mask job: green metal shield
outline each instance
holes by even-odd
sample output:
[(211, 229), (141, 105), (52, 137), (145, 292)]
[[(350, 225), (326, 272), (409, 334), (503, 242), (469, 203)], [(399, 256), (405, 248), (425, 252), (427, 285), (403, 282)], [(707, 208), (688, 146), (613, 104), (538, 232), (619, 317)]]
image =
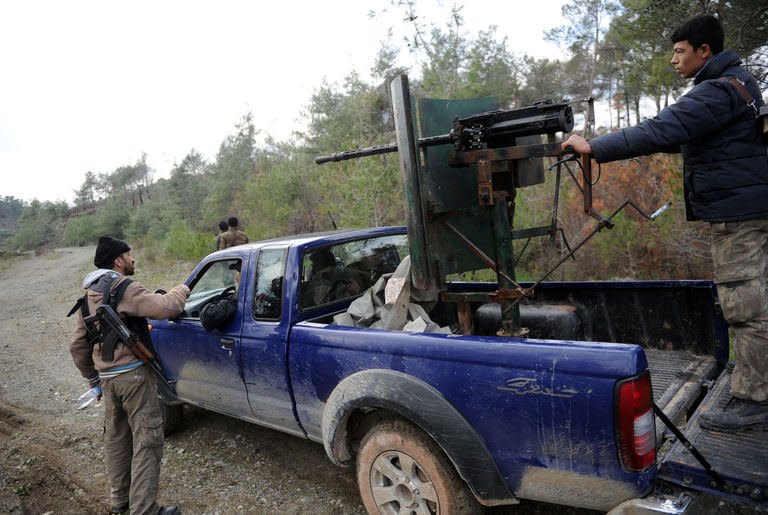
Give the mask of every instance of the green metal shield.
[[(424, 275), (428, 278), (431, 287), (441, 291), (444, 287), (443, 282), (447, 274), (457, 273), (488, 267), (478, 256), (454, 234), (446, 229), (445, 222), (450, 223), (462, 233), (471, 237), (473, 243), (490, 257), (495, 256), (494, 241), (489, 209), (479, 207), (478, 193), (477, 165), (456, 168), (448, 166), (451, 147), (446, 145), (424, 149), (424, 162), (421, 168), (419, 190), (429, 268)], [(462, 100), (418, 99), (419, 124), (422, 138), (449, 132), (455, 118), (498, 109), (499, 103), (495, 96)]]

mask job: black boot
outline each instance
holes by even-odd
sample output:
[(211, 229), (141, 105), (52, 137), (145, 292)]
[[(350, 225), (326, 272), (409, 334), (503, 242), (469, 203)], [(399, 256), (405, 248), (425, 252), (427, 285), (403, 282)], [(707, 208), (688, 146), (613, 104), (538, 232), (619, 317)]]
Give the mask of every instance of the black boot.
[(181, 515), (181, 511), (177, 506), (173, 505), (172, 506), (162, 507), (161, 506), (158, 512), (158, 515)]
[(768, 401), (758, 402), (731, 397), (723, 409), (715, 409), (702, 413), (699, 419), (699, 425), (705, 429), (722, 432), (761, 431), (768, 430)]
[(112, 515), (128, 515), (129, 513), (129, 507), (128, 503), (127, 503), (120, 506), (114, 506), (110, 508), (109, 514)]

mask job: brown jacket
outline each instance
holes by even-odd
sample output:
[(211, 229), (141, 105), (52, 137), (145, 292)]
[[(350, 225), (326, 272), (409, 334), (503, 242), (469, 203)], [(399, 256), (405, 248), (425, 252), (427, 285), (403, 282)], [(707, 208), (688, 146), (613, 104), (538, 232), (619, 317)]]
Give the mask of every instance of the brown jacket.
[(221, 234), (221, 238), (219, 244), (219, 249), (223, 249), (247, 243), (250, 241), (247, 236), (241, 229), (234, 227), (230, 227), (229, 230)]
[[(183, 284), (175, 287), (166, 294), (153, 293), (137, 282), (132, 282), (126, 289), (117, 307), (118, 314), (123, 318), (130, 317), (144, 317), (156, 319), (167, 319), (179, 315), (183, 310), (185, 301), (189, 295), (189, 288)], [(101, 344), (96, 344), (91, 352), (86, 335), (86, 327), (82, 317), (82, 313), (78, 311), (78, 318), (77, 327), (70, 345), (70, 352), (76, 366), (84, 378), (94, 382), (98, 376), (98, 372), (133, 362), (137, 359), (129, 349), (123, 345), (117, 345), (114, 351), (114, 359), (110, 362), (105, 362), (101, 356)], [(102, 293), (88, 288), (87, 297), (90, 313), (94, 314), (102, 301)], [(112, 285), (113, 291), (126, 277), (120, 276)]]

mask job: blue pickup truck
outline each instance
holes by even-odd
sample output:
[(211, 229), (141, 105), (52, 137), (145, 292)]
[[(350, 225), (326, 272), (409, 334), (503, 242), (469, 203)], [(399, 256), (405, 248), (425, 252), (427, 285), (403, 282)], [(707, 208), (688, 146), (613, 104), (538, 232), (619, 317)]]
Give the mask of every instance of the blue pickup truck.
[[(696, 413), (727, 396), (728, 331), (720, 315), (714, 286), (706, 281), (541, 283), (534, 297), (520, 302), (520, 322), (529, 331), (525, 337), (497, 336), (501, 316), (497, 304), (484, 301), (497, 284), (450, 280), (438, 300), (422, 307), (441, 331), (420, 333), (341, 325), (333, 321), (383, 275), (392, 273), (409, 251), (406, 227), (390, 227), (285, 237), (226, 249), (205, 257), (186, 280), (192, 292), (179, 319), (153, 322), (152, 338), (165, 375), (174, 388), (178, 399), (164, 403), (167, 431), (179, 425), (184, 402), (321, 443), (333, 464), (356, 467), (361, 499), (370, 513), (473, 513), (487, 506), (515, 504), (520, 498), (629, 514), (641, 509), (679, 514), (696, 502), (696, 492), (707, 492), (765, 506), (768, 496), (768, 448), (764, 432), (727, 435), (700, 430)], [(231, 318), (208, 330), (200, 323), (201, 310), (228, 290), (238, 306)], [(332, 255), (337, 279), (319, 294), (312, 284), (317, 254)], [(705, 466), (690, 453), (685, 443), (660, 421), (659, 416), (669, 419), (688, 443), (703, 454)], [(458, 305), (454, 291), (461, 291), (465, 306)]]

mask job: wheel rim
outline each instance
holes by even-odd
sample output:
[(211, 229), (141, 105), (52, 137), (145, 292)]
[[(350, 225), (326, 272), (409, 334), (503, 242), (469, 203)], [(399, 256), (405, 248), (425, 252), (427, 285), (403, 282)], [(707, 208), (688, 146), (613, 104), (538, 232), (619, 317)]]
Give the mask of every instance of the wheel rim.
[(374, 500), (382, 513), (393, 514), (413, 514), (426, 515), (439, 513), (439, 501), (433, 484), (424, 470), (410, 455), (397, 451), (389, 451), (379, 455), (372, 464), (371, 475), (371, 487)]

